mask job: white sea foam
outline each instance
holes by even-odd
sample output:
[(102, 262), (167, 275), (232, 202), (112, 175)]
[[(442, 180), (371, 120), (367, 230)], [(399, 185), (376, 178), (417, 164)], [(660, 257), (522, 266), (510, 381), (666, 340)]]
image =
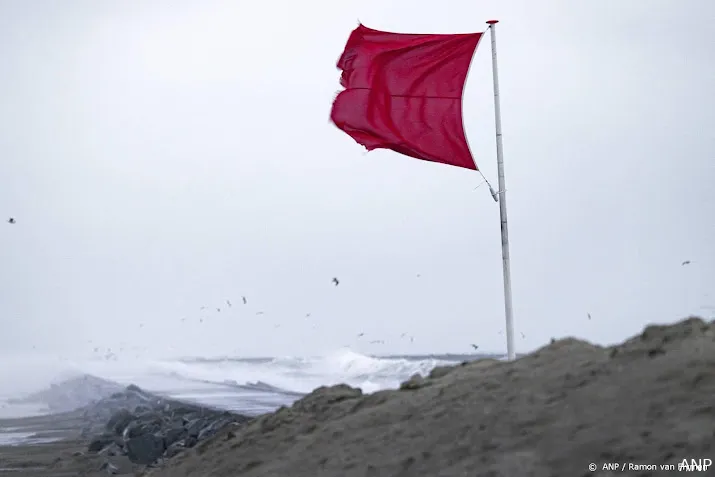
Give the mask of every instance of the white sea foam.
[(191, 357), (168, 359), (149, 359), (137, 357), (112, 356), (108, 359), (87, 359), (61, 360), (51, 356), (11, 357), (0, 357), (0, 401), (0, 416), (35, 414), (42, 411), (38, 406), (21, 408), (7, 405), (7, 398), (16, 397), (47, 388), (51, 384), (80, 375), (87, 374), (124, 384), (135, 384), (148, 390), (179, 398), (188, 399), (230, 409), (254, 413), (265, 412), (296, 399), (299, 393), (307, 393), (320, 386), (342, 383), (361, 388), (365, 392), (394, 388), (415, 373), (426, 374), (437, 365), (453, 363), (458, 358), (408, 357), (371, 357), (343, 348), (322, 356), (308, 357), (245, 358), (231, 357)]

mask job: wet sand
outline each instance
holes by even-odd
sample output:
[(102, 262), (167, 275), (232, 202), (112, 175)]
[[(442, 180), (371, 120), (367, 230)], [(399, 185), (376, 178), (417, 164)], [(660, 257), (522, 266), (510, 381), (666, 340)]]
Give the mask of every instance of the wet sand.
[(87, 422), (80, 412), (0, 420), (0, 441), (5, 442), (2, 434), (29, 434), (32, 441), (27, 443), (0, 445), (0, 477), (53, 477), (108, 476), (107, 471), (100, 468), (109, 458), (121, 473), (115, 475), (133, 476), (140, 467), (134, 466), (124, 457), (106, 457), (98, 455), (86, 455), (88, 440), (80, 435), (82, 427)]

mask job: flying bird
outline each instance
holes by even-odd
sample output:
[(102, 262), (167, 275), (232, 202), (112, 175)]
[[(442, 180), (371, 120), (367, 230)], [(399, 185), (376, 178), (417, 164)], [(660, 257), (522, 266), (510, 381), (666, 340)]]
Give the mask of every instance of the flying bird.
[(15, 218), (11, 217), (6, 221), (10, 224), (15, 224), (16, 222)]
[(592, 318), (591, 314), (589, 313), (587, 313), (587, 316), (590, 321)]
[(682, 266), (688, 265), (692, 262), (689, 260), (685, 260), (687, 261), (683, 261), (681, 265)]
[(479, 346), (475, 344), (471, 344), (471, 345), (475, 351), (476, 350), (480, 347)]
[(217, 307), (217, 309), (216, 307), (217, 312), (221, 312), (221, 309)]
[(265, 313), (261, 311), (258, 312), (256, 312), (256, 315), (262, 315)]
[(364, 336), (365, 333), (363, 331), (361, 334), (360, 332), (357, 336), (357, 337), (361, 337)]
[(226, 304), (230, 307), (232, 307), (232, 305), (230, 301), (231, 300), (226, 300)]
[(247, 300), (245, 296), (242, 296), (242, 300), (244, 305), (247, 304)]
[(374, 340), (369, 342), (371, 343), (369, 344), (384, 344), (384, 341), (382, 340)]
[(307, 313), (305, 316), (306, 318), (311, 316), (311, 313)]
[(332, 280), (332, 281), (335, 285), (336, 286), (340, 285), (339, 284), (339, 280), (338, 279), (334, 277)]

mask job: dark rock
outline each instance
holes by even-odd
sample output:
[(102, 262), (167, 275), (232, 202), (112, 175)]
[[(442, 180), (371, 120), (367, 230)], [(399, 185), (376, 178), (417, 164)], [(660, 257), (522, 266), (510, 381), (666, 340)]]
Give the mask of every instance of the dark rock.
[(206, 425), (207, 421), (204, 419), (198, 418), (200, 419), (195, 419), (187, 424), (186, 428), (188, 433), (188, 437), (194, 437), (198, 438), (201, 431)]
[(88, 451), (93, 453), (97, 453), (106, 447), (115, 442), (115, 436), (106, 434), (98, 436), (91, 440), (88, 446)]
[(123, 447), (122, 448), (123, 443), (117, 442), (115, 441), (105, 447), (99, 451), (99, 454), (110, 456), (119, 456), (125, 454)]
[(163, 437), (167, 446), (168, 447), (175, 443), (184, 439), (188, 434), (186, 430), (182, 427), (173, 427), (168, 429), (163, 432)]
[[(226, 426), (234, 426), (232, 432), (234, 436), (240, 426), (251, 420), (249, 417), (192, 404), (176, 401), (146, 392), (133, 384), (121, 392), (117, 392), (83, 409), (82, 414), (90, 422), (82, 431), (82, 435), (86, 437), (94, 436), (89, 445), (90, 452), (99, 453), (106, 456), (127, 456), (132, 463), (151, 466), (163, 459), (173, 457), (184, 449), (193, 447), (198, 443), (215, 435)], [(318, 400), (338, 401), (353, 396), (361, 392), (348, 387), (335, 387)]]
[(163, 455), (167, 458), (171, 458), (175, 456), (181, 452), (186, 448), (183, 441), (177, 441), (169, 446)]
[(128, 409), (121, 409), (113, 414), (107, 423), (106, 428), (108, 431), (113, 432), (117, 435), (121, 435), (125, 429), (135, 417)]
[(116, 466), (109, 462), (105, 462), (100, 466), (99, 471), (104, 470), (110, 475), (114, 475), (119, 474), (119, 470)]
[(148, 465), (153, 463), (163, 455), (166, 449), (163, 437), (156, 434), (143, 434), (136, 437), (132, 437), (126, 441), (127, 455), (130, 460), (134, 463)]

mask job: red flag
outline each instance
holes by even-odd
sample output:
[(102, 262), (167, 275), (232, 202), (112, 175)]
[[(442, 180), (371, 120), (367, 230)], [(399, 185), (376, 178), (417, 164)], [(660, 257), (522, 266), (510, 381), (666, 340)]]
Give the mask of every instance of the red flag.
[(331, 118), (335, 125), (369, 150), (383, 148), (416, 158), (476, 170), (476, 165), (467, 143), (462, 120), (462, 97), (468, 69), (482, 33), (462, 34), (400, 34), (375, 30), (359, 25), (351, 34), (337, 66), (342, 70), (341, 85), (346, 89), (339, 93), (333, 104)]

